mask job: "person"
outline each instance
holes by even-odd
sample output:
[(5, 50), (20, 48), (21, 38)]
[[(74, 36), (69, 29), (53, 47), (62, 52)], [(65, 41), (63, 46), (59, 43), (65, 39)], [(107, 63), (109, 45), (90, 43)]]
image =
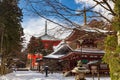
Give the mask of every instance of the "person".
[(17, 71), (17, 67), (15, 67), (15, 73)]
[(13, 65), (12, 68), (15, 73), (17, 70), (16, 65)]
[(49, 70), (48, 66), (45, 66), (44, 70), (45, 72), (45, 77), (48, 77), (48, 70)]

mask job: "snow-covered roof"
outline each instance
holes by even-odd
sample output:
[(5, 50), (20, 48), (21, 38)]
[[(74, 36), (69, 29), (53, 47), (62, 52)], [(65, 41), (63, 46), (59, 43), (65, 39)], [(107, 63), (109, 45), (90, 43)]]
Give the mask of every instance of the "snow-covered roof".
[(63, 55), (58, 55), (50, 54), (46, 56), (43, 57), (46, 58), (51, 58), (54, 59), (52, 58), (57, 59), (60, 57), (65, 56)]
[(90, 61), (86, 64), (94, 64), (102, 62), (99, 60), (93, 60), (95, 61)]
[(55, 47), (54, 52), (53, 52), (50, 54), (46, 56), (43, 57), (46, 58), (52, 58), (57, 59), (67, 54), (71, 51), (73, 51), (71, 47), (70, 49), (70, 46), (67, 44), (63, 42), (62, 42), (57, 46)]
[[(102, 33), (103, 34), (103, 36), (106, 36), (106, 35), (108, 32), (112, 32), (112, 31), (103, 30), (98, 28), (93, 28), (88, 26), (82, 26), (83, 27), (75, 28), (73, 29), (72, 33), (69, 36), (66, 37), (66, 39), (67, 41), (74, 41), (75, 39), (79, 39), (79, 38), (87, 38), (87, 36), (92, 36), (94, 37), (97, 38), (101, 36), (99, 36), (100, 34), (99, 33)], [(96, 34), (96, 36), (93, 35)], [(101, 37), (102, 37), (102, 36)]]
[(45, 34), (39, 37), (43, 40), (60, 40), (56, 38), (47, 34)]
[(95, 48), (83, 48), (81, 49), (76, 49), (75, 51), (86, 53), (106, 53), (104, 52), (106, 51)]
[(60, 49), (61, 47), (66, 46), (70, 48), (72, 51), (73, 49), (64, 41), (66, 40), (62, 40), (58, 45), (54, 47), (54, 51), (56, 51)]
[(100, 29), (98, 28), (93, 28), (88, 26), (84, 26), (80, 28), (82, 29), (80, 30), (84, 30), (88, 32), (97, 32), (106, 33), (110, 31)]

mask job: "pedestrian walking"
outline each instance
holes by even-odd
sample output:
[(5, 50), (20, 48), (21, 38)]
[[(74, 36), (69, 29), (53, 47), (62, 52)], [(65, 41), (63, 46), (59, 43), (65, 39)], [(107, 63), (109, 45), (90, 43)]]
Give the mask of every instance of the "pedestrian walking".
[(47, 66), (46, 65), (44, 69), (45, 73), (45, 77), (48, 77), (48, 73), (49, 67)]

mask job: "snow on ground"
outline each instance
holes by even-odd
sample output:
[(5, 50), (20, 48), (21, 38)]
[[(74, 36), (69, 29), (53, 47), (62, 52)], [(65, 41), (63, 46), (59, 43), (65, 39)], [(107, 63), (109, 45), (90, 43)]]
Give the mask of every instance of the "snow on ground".
[[(39, 73), (35, 71), (17, 71), (12, 73), (11, 73), (0, 77), (0, 80), (75, 80), (74, 77), (75, 76), (65, 77), (64, 78), (63, 74), (59, 73), (48, 74), (48, 77), (45, 77), (45, 74)], [(101, 77), (100, 80), (110, 80), (110, 77)], [(86, 80), (93, 80), (93, 78), (91, 77), (87, 77)], [(94, 80), (98, 80), (97, 76), (96, 78), (95, 76)]]

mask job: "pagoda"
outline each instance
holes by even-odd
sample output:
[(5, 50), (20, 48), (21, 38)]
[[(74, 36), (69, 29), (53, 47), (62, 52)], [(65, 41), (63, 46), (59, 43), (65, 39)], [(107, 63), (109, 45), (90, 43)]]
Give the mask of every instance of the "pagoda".
[[(49, 35), (47, 32), (47, 20), (45, 23), (45, 34), (41, 36), (34, 39), (37, 40), (39, 38), (40, 38), (40, 39), (43, 44), (45, 51), (46, 49), (47, 54), (48, 54), (53, 51), (53, 47), (58, 45), (61, 41), (61, 40)], [(38, 65), (37, 63), (41, 61), (42, 59), (43, 61), (43, 55), (41, 53), (37, 53), (34, 55), (29, 53), (27, 57), (29, 57), (27, 58), (31, 60), (31, 64), (30, 67), (31, 65), (34, 69), (35, 66), (39, 66)]]
[(49, 50), (53, 50), (53, 47), (58, 45), (61, 41), (61, 40), (49, 35), (47, 32), (47, 20), (45, 23), (45, 34), (41, 36), (40, 37), (44, 46), (45, 49)]

